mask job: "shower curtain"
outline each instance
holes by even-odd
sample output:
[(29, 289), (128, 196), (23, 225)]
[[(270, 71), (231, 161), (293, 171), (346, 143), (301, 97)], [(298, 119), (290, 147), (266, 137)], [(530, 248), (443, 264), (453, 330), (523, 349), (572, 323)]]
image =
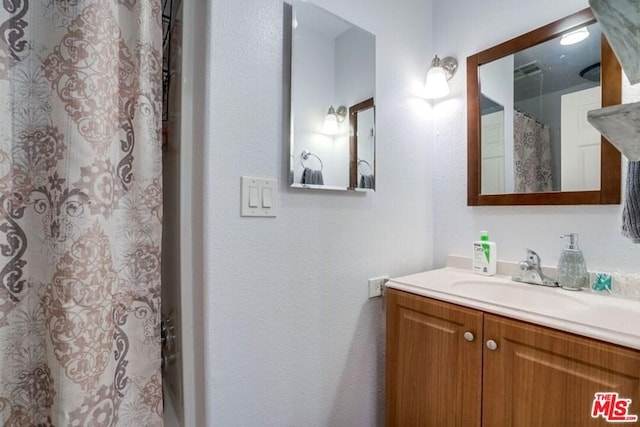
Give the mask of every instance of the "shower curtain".
[(161, 71), (162, 17), (160, 0), (4, 0), (0, 9), (0, 426), (162, 426), (159, 320), (160, 312), (160, 249), (162, 210), (161, 143)]
[(552, 191), (551, 143), (549, 126), (538, 121), (518, 111), (514, 111), (514, 164), (515, 192), (520, 193)]

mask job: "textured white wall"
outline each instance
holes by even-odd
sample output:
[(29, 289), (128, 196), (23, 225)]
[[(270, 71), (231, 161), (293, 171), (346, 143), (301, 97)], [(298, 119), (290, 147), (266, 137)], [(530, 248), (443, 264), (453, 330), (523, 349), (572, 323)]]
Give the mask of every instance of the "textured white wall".
[[(210, 4), (210, 29), (202, 37), (208, 37), (208, 94), (205, 151), (205, 278), (204, 283), (207, 426), (383, 426), (384, 322), (381, 299), (367, 301), (367, 278), (382, 274), (399, 275), (431, 268), (433, 224), (431, 197), (431, 108), (413, 95), (423, 82), (431, 49), (431, 1), (417, 0), (317, 0), (318, 4), (377, 34), (377, 192), (368, 194), (291, 189), (286, 186), (288, 163), (288, 119), (287, 67), (283, 62), (283, 1), (270, 0), (213, 0)], [(276, 219), (244, 218), (239, 217), (240, 175), (266, 176), (279, 179), (279, 213)]]
[[(444, 266), (447, 253), (470, 256), (472, 242), (477, 238), (479, 230), (488, 229), (492, 240), (498, 242), (498, 259), (517, 261), (525, 258), (524, 247), (536, 249), (546, 265), (555, 265), (564, 243), (557, 237), (568, 232), (578, 232), (589, 268), (637, 273), (640, 246), (632, 244), (620, 235), (622, 206), (610, 206), (466, 207), (466, 57), (508, 39), (587, 7), (587, 0), (540, 0), (533, 2), (506, 0), (449, 0), (434, 2), (434, 48), (441, 56), (454, 54), (461, 64), (457, 74), (451, 82), (452, 94), (434, 106), (434, 174), (433, 179), (435, 215), (435, 266)], [(630, 89), (627, 85), (623, 90), (623, 97), (626, 102), (639, 98), (637, 85)]]

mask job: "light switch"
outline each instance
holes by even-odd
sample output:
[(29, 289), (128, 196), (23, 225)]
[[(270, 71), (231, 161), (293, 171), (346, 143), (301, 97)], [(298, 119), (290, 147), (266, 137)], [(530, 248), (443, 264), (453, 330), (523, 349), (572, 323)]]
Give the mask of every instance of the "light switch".
[(266, 178), (256, 178), (243, 176), (241, 179), (241, 216), (250, 217), (277, 217), (277, 180)]
[(250, 186), (249, 189), (249, 207), (253, 208), (257, 208), (259, 206), (258, 187), (256, 186)]
[(262, 207), (265, 208), (271, 208), (272, 206), (272, 189), (270, 188), (263, 188), (262, 191)]

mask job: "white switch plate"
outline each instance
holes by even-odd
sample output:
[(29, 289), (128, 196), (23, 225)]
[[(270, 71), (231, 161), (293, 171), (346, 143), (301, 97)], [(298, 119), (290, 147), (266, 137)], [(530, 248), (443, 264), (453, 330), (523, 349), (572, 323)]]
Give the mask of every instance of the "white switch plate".
[(368, 280), (368, 286), (369, 298), (381, 297), (384, 283), (388, 280), (388, 276), (380, 276), (382, 277), (372, 278)]
[[(277, 180), (266, 178), (260, 178), (241, 176), (242, 183), (241, 190), (241, 216), (256, 217), (277, 217)], [(263, 197), (265, 193), (264, 189), (267, 189), (267, 195), (270, 189), (270, 207), (263, 207)], [(250, 198), (251, 188), (257, 188), (257, 191), (253, 190), (253, 198), (257, 197), (257, 200), (252, 200), (253, 203), (250, 203)]]

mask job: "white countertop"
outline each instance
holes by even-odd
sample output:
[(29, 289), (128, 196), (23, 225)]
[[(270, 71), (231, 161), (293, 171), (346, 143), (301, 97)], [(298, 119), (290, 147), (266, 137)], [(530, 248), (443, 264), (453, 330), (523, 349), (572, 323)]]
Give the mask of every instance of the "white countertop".
[(524, 321), (640, 350), (640, 301), (619, 298), (579, 291), (577, 292), (515, 282), (507, 276), (479, 276), (468, 270), (448, 267), (426, 272), (390, 279), (386, 286), (392, 288)]

